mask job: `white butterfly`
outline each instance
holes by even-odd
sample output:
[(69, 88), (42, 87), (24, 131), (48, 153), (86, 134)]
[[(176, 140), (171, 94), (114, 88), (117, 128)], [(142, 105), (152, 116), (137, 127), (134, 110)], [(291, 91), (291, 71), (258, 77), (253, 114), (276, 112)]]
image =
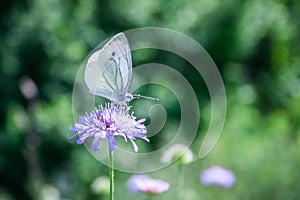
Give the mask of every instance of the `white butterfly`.
[(115, 36), (105, 44), (103, 48), (93, 53), (89, 58), (86, 65), (85, 74), (85, 82), (89, 90), (89, 92), (97, 96), (101, 96), (115, 102), (120, 103), (131, 101), (135, 97), (139, 98), (140, 97), (146, 98), (154, 100), (159, 100), (156, 98), (147, 97), (137, 94), (131, 95), (133, 94), (128, 93), (132, 80), (132, 62), (130, 46), (127, 38), (124, 33), (121, 32)]
[(85, 82), (89, 90), (89, 92), (97, 96), (101, 96), (115, 102), (124, 102), (133, 100), (133, 95), (128, 93), (129, 88), (131, 84), (132, 74), (132, 62), (130, 48), (127, 38), (124, 33), (119, 33), (112, 38), (103, 48), (95, 52), (89, 57), (86, 65), (85, 74)]

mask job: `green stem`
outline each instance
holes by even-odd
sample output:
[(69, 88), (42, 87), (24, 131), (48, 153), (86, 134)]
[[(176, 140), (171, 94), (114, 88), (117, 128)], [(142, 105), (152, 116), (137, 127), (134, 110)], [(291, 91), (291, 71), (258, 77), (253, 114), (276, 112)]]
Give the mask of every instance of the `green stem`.
[(145, 196), (145, 200), (151, 200), (151, 195), (150, 194), (146, 194)]
[(109, 165), (110, 182), (110, 200), (114, 200), (114, 174), (113, 159), (113, 152), (109, 150), (109, 163), (110, 167)]
[(178, 167), (177, 172), (178, 170), (177, 177), (177, 193), (178, 191), (177, 196), (178, 200), (181, 200), (181, 196), (183, 188), (183, 181), (184, 177), (183, 170), (183, 164), (179, 163), (177, 163), (177, 169)]

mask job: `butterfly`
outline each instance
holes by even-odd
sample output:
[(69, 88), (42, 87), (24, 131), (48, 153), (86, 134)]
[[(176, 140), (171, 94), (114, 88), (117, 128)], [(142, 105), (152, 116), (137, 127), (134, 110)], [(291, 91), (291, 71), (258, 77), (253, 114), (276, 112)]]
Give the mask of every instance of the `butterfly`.
[(132, 80), (132, 62), (130, 46), (127, 38), (125, 34), (121, 32), (114, 36), (99, 50), (95, 51), (88, 59), (86, 65), (84, 79), (90, 93), (97, 96), (101, 96), (114, 102), (118, 103), (122, 103), (131, 101), (134, 97), (138, 98), (141, 97), (150, 99), (155, 100), (159, 100), (156, 98), (147, 97), (137, 94), (132, 94), (128, 92), (130, 88)]

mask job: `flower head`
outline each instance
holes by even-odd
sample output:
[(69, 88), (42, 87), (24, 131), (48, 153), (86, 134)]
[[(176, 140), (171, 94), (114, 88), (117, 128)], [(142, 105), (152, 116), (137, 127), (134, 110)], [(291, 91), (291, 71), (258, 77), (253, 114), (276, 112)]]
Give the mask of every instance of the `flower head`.
[(147, 129), (143, 123), (145, 120), (144, 118), (137, 121), (133, 113), (129, 114), (130, 106), (111, 103), (106, 103), (104, 107), (100, 104), (99, 108), (95, 108), (91, 113), (87, 113), (83, 116), (79, 116), (79, 121), (73, 126), (70, 127), (70, 130), (77, 133), (69, 137), (72, 138), (78, 134), (77, 144), (83, 144), (87, 138), (93, 137), (92, 150), (96, 152), (99, 150), (100, 140), (107, 138), (109, 142), (110, 151), (114, 151), (116, 147), (115, 136), (121, 136), (125, 139), (126, 143), (128, 139), (130, 140), (136, 153), (138, 151), (138, 147), (134, 141), (137, 137), (145, 140), (149, 143), (149, 139), (146, 137)]
[(228, 188), (233, 186), (233, 185), (235, 182), (235, 176), (233, 172), (229, 170), (223, 168), (219, 166), (214, 166), (212, 167), (207, 169), (202, 172), (200, 177), (202, 184), (207, 185), (215, 185)]
[(169, 189), (170, 185), (165, 181), (157, 179), (154, 179), (149, 176), (145, 175), (134, 175), (128, 180), (127, 185), (128, 190), (135, 193), (140, 192), (151, 194), (159, 194), (165, 192)]

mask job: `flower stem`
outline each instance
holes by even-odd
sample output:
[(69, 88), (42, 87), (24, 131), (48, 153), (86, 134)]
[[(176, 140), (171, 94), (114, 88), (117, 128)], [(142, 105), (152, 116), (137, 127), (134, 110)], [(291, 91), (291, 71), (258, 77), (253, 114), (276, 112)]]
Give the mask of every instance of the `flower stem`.
[(183, 181), (184, 177), (183, 170), (183, 164), (179, 163), (177, 163), (177, 172), (178, 170), (177, 175), (177, 193), (178, 191), (177, 196), (178, 200), (181, 200), (181, 196), (183, 188), (182, 189), (183, 185)]
[(145, 200), (151, 200), (151, 195), (147, 194), (146, 193)]
[(114, 200), (114, 174), (113, 159), (113, 151), (110, 151), (109, 149), (109, 160), (110, 166), (109, 166), (110, 182), (110, 200)]

